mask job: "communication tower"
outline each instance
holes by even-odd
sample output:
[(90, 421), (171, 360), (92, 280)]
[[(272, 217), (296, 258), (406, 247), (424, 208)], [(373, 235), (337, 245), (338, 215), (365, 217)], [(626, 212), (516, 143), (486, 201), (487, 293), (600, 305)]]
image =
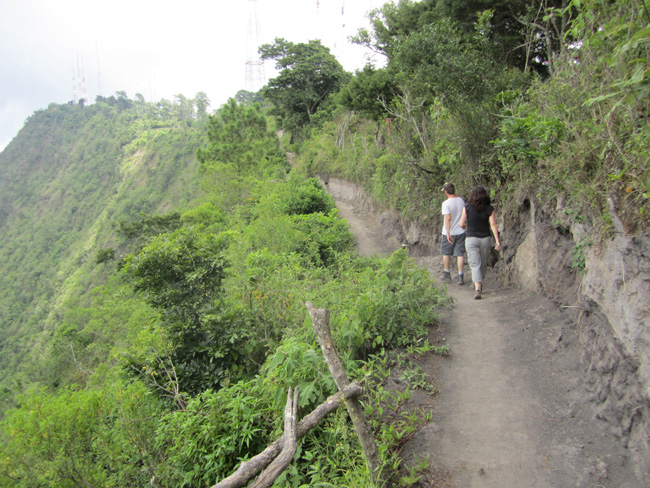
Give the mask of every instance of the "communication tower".
[(77, 52), (77, 59), (76, 74), (73, 66), (73, 105), (81, 104), (85, 105), (88, 103), (86, 85), (85, 78), (85, 74), (83, 68), (83, 58), (80, 65), (79, 55)]
[(95, 40), (96, 53), (97, 71), (97, 95), (102, 96), (103, 96), (103, 94), (101, 82), (101, 74), (100, 65), (99, 50), (97, 40)]
[(263, 61), (259, 58), (258, 49), (260, 42), (260, 27), (257, 6), (257, 0), (249, 0), (249, 15), (248, 22), (247, 45), (246, 70), (245, 77), (245, 89), (251, 92), (256, 92), (260, 90), (266, 81)]
[(340, 42), (339, 49), (341, 57), (345, 56), (346, 47), (348, 43), (346, 39), (346, 32), (345, 9), (345, 0), (343, 0), (341, 5), (340, 32)]
[(316, 16), (320, 31), (319, 39), (330, 48), (332, 52), (337, 58), (341, 59), (345, 57), (346, 45), (347, 43), (345, 13), (345, 0), (341, 0), (336, 2), (325, 2), (323, 4), (325, 15), (321, 19), (321, 9), (320, 0), (316, 1)]
[(81, 59), (81, 74), (80, 72), (81, 80), (81, 95), (80, 100), (84, 105), (88, 105), (87, 90), (85, 76), (85, 71), (83, 61), (83, 56)]
[(72, 75), (72, 80), (73, 100), (73, 105), (77, 105), (77, 84), (76, 80), (74, 67), (73, 66)]

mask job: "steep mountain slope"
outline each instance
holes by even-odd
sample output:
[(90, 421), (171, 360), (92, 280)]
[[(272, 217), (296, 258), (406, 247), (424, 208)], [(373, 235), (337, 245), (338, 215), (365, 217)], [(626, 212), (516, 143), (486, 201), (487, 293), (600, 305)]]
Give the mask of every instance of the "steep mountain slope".
[[(40, 307), (36, 296), (23, 304), (5, 337), (11, 340), (4, 385), (7, 401), (0, 431), (0, 486), (44, 485), (127, 486), (208, 486), (229, 474), (241, 460), (259, 451), (280, 429), (286, 385), (296, 385), (304, 413), (323, 403), (335, 387), (305, 321), (305, 300), (330, 308), (340, 350), (351, 373), (379, 383), (385, 375), (384, 363), (394, 360), (382, 351), (421, 342), (447, 299), (423, 271), (409, 263), (404, 251), (384, 259), (357, 256), (347, 224), (339, 219), (334, 203), (317, 180), (290, 171), (274, 129), (259, 105), (240, 106), (231, 101), (206, 124), (207, 142), (197, 154), (199, 172), (193, 167), (195, 134), (190, 124), (162, 121), (98, 105), (113, 114), (115, 159), (101, 161), (109, 176), (94, 168), (95, 152), (85, 152), (87, 159), (62, 157), (49, 165), (31, 164), (34, 174), (25, 176), (35, 189), (25, 192), (25, 220), (40, 232), (53, 232), (57, 252), (30, 244), (39, 240), (24, 227), (23, 251), (40, 252), (38, 261), (23, 259), (26, 269), (52, 281), (53, 291), (40, 306), (41, 320), (29, 322), (30, 313)], [(286, 476), (290, 485), (319, 484), (368, 486), (373, 477), (362, 457), (344, 411), (315, 430), (302, 446), (303, 458)], [(399, 441), (415, 428), (401, 419), (399, 428), (379, 417), (373, 420), (388, 465), (395, 465)], [(77, 223), (82, 194), (75, 186), (86, 168), (91, 168), (87, 189), (92, 205)], [(54, 143), (45, 148), (76, 155), (91, 138), (75, 138), (76, 145), (59, 148)], [(369, 385), (368, 391), (378, 393), (367, 401), (379, 413), (390, 396)], [(73, 107), (50, 107), (50, 112), (63, 111), (67, 123), (86, 111)], [(182, 208), (189, 198), (198, 196), (192, 175), (197, 175), (206, 194)], [(7, 175), (16, 174), (20, 152), (15, 153), (17, 163), (4, 159)], [(17, 211), (8, 207), (5, 223), (12, 233)], [(306, 460), (321, 456), (329, 460), (316, 470)], [(77, 126), (79, 134), (87, 131), (91, 118)], [(16, 284), (24, 277), (13, 267)], [(78, 197), (77, 211), (67, 208)]]
[[(36, 367), (34, 362), (43, 352), (44, 342), (50, 337), (58, 305), (69, 299), (77, 299), (103, 280), (104, 269), (95, 262), (97, 252), (104, 248), (119, 248), (121, 241), (114, 231), (120, 219), (130, 219), (141, 213), (169, 211), (180, 207), (199, 194), (195, 168), (195, 153), (202, 140), (202, 133), (189, 125), (168, 119), (138, 117), (136, 111), (98, 103), (88, 107), (54, 105), (31, 116), (24, 127), (0, 157), (0, 297), (0, 383), (8, 389), (19, 380), (18, 370)], [(37, 371), (28, 371), (31, 378), (40, 376)]]

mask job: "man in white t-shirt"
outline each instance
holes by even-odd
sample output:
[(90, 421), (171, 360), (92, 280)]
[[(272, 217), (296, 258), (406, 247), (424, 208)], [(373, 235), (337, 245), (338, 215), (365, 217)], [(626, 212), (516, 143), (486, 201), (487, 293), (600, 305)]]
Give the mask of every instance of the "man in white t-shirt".
[(441, 277), (442, 282), (451, 282), (451, 257), (456, 256), (459, 276), (459, 285), (464, 285), (464, 276), (463, 272), (464, 264), (465, 242), (465, 229), (461, 228), (459, 224), (465, 202), (455, 194), (455, 189), (453, 183), (445, 183), (442, 189), (447, 198), (442, 204), (442, 213), (444, 220), (442, 232), (441, 253), (443, 257), (443, 263), (444, 271)]

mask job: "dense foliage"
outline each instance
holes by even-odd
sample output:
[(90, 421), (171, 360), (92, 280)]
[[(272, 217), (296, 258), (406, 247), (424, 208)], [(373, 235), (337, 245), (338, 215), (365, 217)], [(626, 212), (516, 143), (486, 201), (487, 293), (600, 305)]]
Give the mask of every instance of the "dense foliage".
[[(551, 1), (517, 2), (459, 2), (402, 0), (372, 12), (373, 30), (360, 32), (355, 40), (384, 54), (387, 60), (385, 68), (366, 68), (341, 92), (340, 103), (355, 114), (342, 110), (302, 147), (299, 163), (303, 171), (335, 174), (360, 182), (379, 200), (410, 215), (425, 216), (436, 214), (440, 202), (429, 194), (447, 180), (455, 181), (461, 196), (479, 182), (487, 186), (504, 210), (514, 212), (523, 198), (538, 198), (541, 205), (561, 206), (563, 227), (569, 228), (572, 223), (588, 223), (596, 241), (614, 230), (614, 221), (621, 221), (625, 232), (647, 232), (650, 206), (648, 154), (648, 26), (650, 15), (644, 2)], [(369, 125), (361, 115), (381, 122), (376, 126)], [(518, 48), (506, 51), (516, 41)]]
[(320, 112), (321, 116), (331, 110), (331, 102), (333, 97), (349, 79), (349, 75), (336, 59), (320, 41), (314, 40), (307, 43), (296, 44), (283, 39), (276, 39), (274, 43), (262, 45), (259, 50), (262, 60), (276, 59), (276, 68), (280, 70), (280, 74), (271, 80), (263, 90), (263, 94), (274, 106), (273, 112), (281, 121), (283, 127), (292, 132), (293, 136), (302, 136), (313, 122), (316, 115)]
[(194, 153), (205, 138), (201, 122), (194, 117), (183, 119), (161, 110), (162, 102), (156, 105), (130, 101), (132, 108), (122, 108), (116, 99), (115, 106), (100, 102), (90, 106), (53, 105), (32, 115), (18, 136), (0, 155), (0, 185), (2, 240), (0, 248), (0, 267), (3, 271), (0, 293), (3, 297), (0, 309), (0, 341), (3, 353), (0, 357), (2, 400), (12, 396), (21, 384), (56, 374), (40, 361), (49, 347), (49, 343), (70, 306), (67, 301), (84, 303), (79, 294), (103, 282), (110, 265), (96, 266), (96, 258), (126, 251), (114, 234), (112, 226), (118, 219), (131, 219), (142, 213), (158, 212), (172, 205), (182, 207), (199, 194)]
[[(351, 378), (364, 379), (364, 403), (379, 443), (385, 469), (395, 473), (402, 444), (421, 424), (422, 414), (401, 409), (408, 396), (386, 392), (381, 385), (395, 361), (405, 364), (404, 355), (432, 350), (423, 338), (447, 299), (401, 250), (386, 258), (357, 257), (347, 225), (314, 174), (338, 175), (360, 183), (382, 204), (423, 219), (439, 213), (436, 188), (450, 179), (462, 195), (478, 182), (488, 186), (500, 208), (513, 213), (523, 197), (562, 211), (563, 226), (577, 223), (595, 239), (605, 238), (621, 221), (623, 233), (647, 232), (650, 212), (648, 30), (650, 16), (644, 2), (580, 0), (490, 1), (402, 0), (371, 12), (372, 31), (360, 31), (355, 39), (385, 56), (385, 66), (367, 66), (352, 77), (317, 40), (301, 45), (280, 39), (259, 49), (265, 59), (275, 59), (281, 71), (258, 95), (243, 91), (210, 116), (205, 94), (150, 104), (121, 92), (86, 107), (55, 105), (34, 114), (0, 157), (0, 268), (3, 273), (0, 319), (2, 426), (0, 434), (0, 486), (210, 486), (280, 435), (287, 387), (299, 387), (301, 413), (308, 412), (336, 390), (306, 315), (305, 301), (330, 310), (335, 342)], [(371, 486), (370, 477), (345, 411), (341, 409), (301, 441), (294, 462), (279, 480), (283, 486)], [(296, 169), (291, 168), (276, 134), (282, 127), (298, 156)], [(391, 480), (402, 487), (413, 484), (419, 474), (403, 470)], [(576, 243), (576, 272), (579, 267), (584, 240)]]
[[(352, 377), (381, 382), (382, 375), (367, 375), (383, 351), (420, 344), (447, 300), (429, 281), (427, 273), (410, 265), (403, 251), (385, 259), (357, 257), (351, 233), (319, 181), (292, 172), (272, 125), (258, 103), (238, 104), (234, 99), (206, 118), (160, 119), (157, 110), (122, 96), (87, 107), (51, 106), (43, 117), (59, 116), (65, 124), (77, 124), (81, 129), (70, 143), (82, 149), (99, 130), (110, 140), (104, 126), (111, 121), (115, 137), (111, 163), (93, 172), (89, 186), (98, 198), (78, 201), (87, 206), (93, 218), (70, 229), (68, 222), (48, 216), (48, 224), (66, 238), (53, 244), (70, 246), (60, 266), (62, 292), (53, 288), (45, 335), (17, 322), (3, 333), (20, 332), (16, 345), (38, 344), (38, 357), (29, 358), (24, 369), (20, 382), (7, 383), (6, 398), (13, 408), (5, 408), (0, 455), (0, 486), (141, 486), (152, 481), (157, 486), (209, 486), (230, 473), (242, 459), (260, 452), (281, 431), (283, 403), (288, 386), (300, 388), (300, 408), (307, 413), (336, 390), (316, 343), (304, 305), (308, 300), (331, 310), (336, 342)], [(349, 478), (351, 470), (361, 486), (370, 479), (348, 418), (340, 412), (302, 442), (296, 467), (283, 475), (287, 483), (295, 485)], [(375, 420), (376, 433), (384, 432), (384, 462), (395, 465), (401, 440), (419, 426), (412, 416), (398, 428)], [(78, 167), (92, 166), (92, 153), (82, 151), (91, 161), (61, 158), (44, 165), (55, 185), (77, 185)], [(39, 172), (26, 173), (35, 202), (23, 201), (23, 209), (36, 209), (46, 192), (38, 184)], [(403, 417), (387, 393), (375, 396), (368, 408), (378, 408), (387, 401), (397, 410), (393, 423)], [(6, 175), (17, 169), (14, 148), (3, 155)], [(64, 142), (49, 134), (46, 123), (39, 127), (59, 152), (69, 151)], [(346, 456), (338, 448), (341, 437), (347, 439)], [(318, 468), (306, 460), (330, 459)], [(33, 131), (40, 113), (25, 128)], [(23, 236), (13, 227), (10, 214), (5, 226)], [(70, 173), (69, 180), (56, 178), (57, 173)], [(17, 379), (16, 372), (8, 367), (3, 371)]]

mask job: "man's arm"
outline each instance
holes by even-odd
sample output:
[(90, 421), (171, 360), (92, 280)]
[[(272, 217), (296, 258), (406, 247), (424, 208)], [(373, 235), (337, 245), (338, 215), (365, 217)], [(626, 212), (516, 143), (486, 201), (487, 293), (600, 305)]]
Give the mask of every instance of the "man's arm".
[(453, 239), (450, 234), (451, 218), (451, 214), (447, 213), (444, 217), (445, 227), (447, 239), (449, 243), (453, 243)]

